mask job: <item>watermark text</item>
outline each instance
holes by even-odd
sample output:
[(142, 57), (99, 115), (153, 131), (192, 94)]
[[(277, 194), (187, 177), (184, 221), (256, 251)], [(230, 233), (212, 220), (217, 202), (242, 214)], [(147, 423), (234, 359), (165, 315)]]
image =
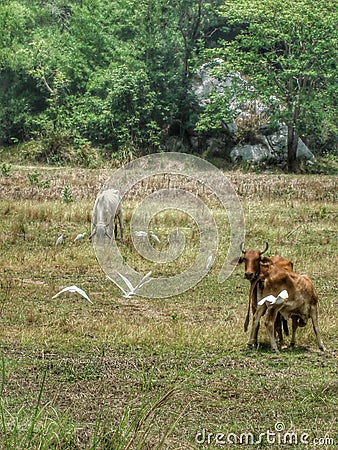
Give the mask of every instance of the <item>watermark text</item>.
[(202, 445), (217, 445), (221, 446), (232, 445), (257, 445), (261, 444), (278, 445), (299, 445), (328, 446), (334, 446), (335, 442), (333, 438), (327, 436), (323, 437), (313, 437), (308, 433), (305, 432), (301, 433), (293, 431), (285, 431), (285, 425), (281, 422), (276, 422), (274, 430), (267, 430), (260, 433), (244, 432), (239, 434), (231, 432), (227, 433), (217, 432), (211, 432), (203, 428), (202, 430), (197, 432), (195, 436), (195, 443)]

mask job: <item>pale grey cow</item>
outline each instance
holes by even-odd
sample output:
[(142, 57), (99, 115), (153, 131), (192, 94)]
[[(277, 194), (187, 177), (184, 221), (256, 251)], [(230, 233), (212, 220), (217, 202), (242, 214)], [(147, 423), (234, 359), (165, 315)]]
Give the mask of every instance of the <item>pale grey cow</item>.
[(104, 242), (105, 236), (112, 240), (113, 236), (117, 238), (117, 221), (119, 222), (120, 232), (120, 238), (123, 242), (123, 233), (124, 227), (120, 193), (118, 190), (112, 189), (107, 189), (98, 195), (93, 208), (92, 227), (92, 231), (89, 240), (96, 236), (97, 242)]

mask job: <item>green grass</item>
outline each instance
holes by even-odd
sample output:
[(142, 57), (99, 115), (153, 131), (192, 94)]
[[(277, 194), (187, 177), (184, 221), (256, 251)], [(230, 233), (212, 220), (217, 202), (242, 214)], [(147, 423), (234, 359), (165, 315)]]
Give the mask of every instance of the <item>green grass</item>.
[[(237, 267), (231, 277), (221, 285), (216, 278), (224, 260), (226, 237), (221, 237), (217, 259), (208, 276), (192, 289), (177, 296), (164, 299), (122, 298), (118, 289), (107, 280), (97, 261), (89, 240), (72, 242), (77, 233), (90, 230), (91, 212), (97, 192), (110, 175), (109, 170), (62, 169), (38, 167), (39, 179), (50, 183), (31, 185), (28, 176), (35, 168), (13, 165), (9, 173), (0, 177), (1, 254), (0, 283), (0, 335), (2, 354), (0, 385), (0, 449), (204, 449), (229, 448), (231, 444), (221, 445), (216, 442), (217, 433), (231, 436), (252, 433), (257, 440), (260, 433), (275, 432), (276, 422), (283, 422), (286, 432), (308, 433), (311, 441), (316, 438), (333, 438), (337, 444), (337, 280), (334, 259), (337, 249), (337, 183), (335, 177), (315, 175), (281, 175), (226, 173), (239, 195), (246, 218), (246, 247), (263, 247), (268, 240), (271, 254), (279, 253), (293, 260), (296, 271), (310, 275), (318, 291), (321, 335), (328, 351), (323, 353), (318, 350), (311, 324), (297, 331), (297, 345), (278, 354), (271, 353), (263, 323), (259, 335), (260, 347), (250, 352), (245, 348), (248, 336), (243, 330), (248, 298), (248, 283), (243, 277), (243, 267)], [(141, 273), (154, 269), (154, 275), (172, 274), (184, 268), (196, 252), (197, 228), (183, 215), (174, 217), (161, 214), (151, 225), (163, 241), (169, 228), (183, 227), (187, 240), (187, 250), (175, 264), (160, 266), (145, 261), (133, 250), (128, 230), (121, 251), (128, 262), (135, 265)], [(195, 186), (196, 191), (212, 210), (219, 230), (227, 231), (227, 217), (216, 200)], [(136, 188), (124, 203), (127, 226), (138, 200), (156, 186), (157, 180)], [(72, 284), (84, 288), (94, 302), (94, 306), (74, 294), (51, 297), (62, 288)], [(255, 448), (291, 448), (290, 444), (268, 444), (266, 437)], [(66, 238), (64, 246), (55, 246), (55, 240), (62, 231)], [(68, 185), (73, 202), (65, 202), (62, 195)], [(297, 449), (313, 447), (299, 443)], [(334, 448), (328, 442), (319, 448)], [(242, 449), (254, 446), (238, 444)]]

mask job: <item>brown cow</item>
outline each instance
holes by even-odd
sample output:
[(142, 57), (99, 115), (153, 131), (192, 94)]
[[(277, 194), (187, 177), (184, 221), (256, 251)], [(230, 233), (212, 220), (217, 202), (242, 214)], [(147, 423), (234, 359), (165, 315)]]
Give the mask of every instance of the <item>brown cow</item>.
[(234, 263), (240, 264), (244, 262), (245, 264), (245, 278), (249, 280), (251, 284), (248, 312), (245, 323), (244, 328), (246, 332), (247, 330), (249, 320), (250, 310), (250, 303), (252, 297), (252, 311), (254, 315), (257, 307), (257, 282), (260, 272), (260, 261), (261, 255), (267, 251), (269, 246), (266, 241), (266, 246), (263, 251), (257, 250), (245, 250), (243, 241), (240, 245), (240, 249), (243, 254), (238, 260), (234, 260)]
[(269, 295), (277, 296), (281, 291), (286, 290), (288, 294), (288, 298), (283, 299), (280, 303), (267, 304), (258, 307), (254, 317), (250, 337), (249, 344), (254, 345), (261, 317), (267, 309), (267, 316), (265, 322), (269, 336), (272, 349), (278, 351), (275, 335), (275, 322), (278, 312), (286, 319), (292, 318), (292, 334), (291, 345), (295, 346), (295, 334), (298, 327), (302, 327), (306, 325), (309, 318), (311, 318), (320, 350), (325, 350), (320, 336), (318, 324), (318, 313), (317, 309), (318, 297), (317, 293), (309, 277), (281, 269), (278, 265), (272, 263), (271, 259), (263, 257), (260, 263), (260, 279), (263, 284), (263, 288), (260, 294), (260, 300)]
[[(245, 262), (245, 278), (249, 280), (251, 284), (249, 298), (248, 310), (244, 326), (244, 330), (247, 331), (250, 318), (250, 304), (252, 300), (252, 308), (253, 316), (256, 312), (257, 306), (257, 289), (261, 290), (263, 289), (263, 285), (259, 278), (260, 272), (260, 265), (261, 257), (269, 248), (268, 242), (266, 242), (265, 250), (245, 250), (242, 242), (239, 249), (243, 252), (243, 256), (238, 259), (238, 264)], [(288, 335), (288, 330), (287, 321), (282, 319), (280, 315), (277, 315), (275, 327), (281, 347), (284, 347), (282, 328), (282, 323), (285, 334)], [(293, 263), (288, 259), (283, 258), (279, 254), (270, 259), (273, 263), (286, 270), (293, 271)], [(258, 326), (256, 336), (256, 343), (257, 345)]]

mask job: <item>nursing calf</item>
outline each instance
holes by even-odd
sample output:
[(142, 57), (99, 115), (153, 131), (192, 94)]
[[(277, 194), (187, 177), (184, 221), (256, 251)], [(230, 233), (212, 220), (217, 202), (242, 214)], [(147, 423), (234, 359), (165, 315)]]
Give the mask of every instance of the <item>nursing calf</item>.
[(318, 300), (318, 295), (309, 277), (292, 272), (284, 270), (272, 263), (271, 258), (262, 258), (260, 265), (260, 279), (263, 288), (260, 294), (260, 300), (270, 295), (277, 297), (283, 290), (287, 291), (288, 297), (278, 302), (270, 304), (267, 302), (256, 310), (254, 317), (250, 335), (249, 345), (254, 345), (257, 334), (260, 319), (267, 309), (267, 313), (265, 322), (270, 340), (271, 346), (273, 350), (278, 351), (275, 335), (275, 322), (278, 312), (285, 320), (292, 318), (292, 332), (291, 345), (295, 345), (295, 338), (297, 327), (304, 327), (307, 323), (310, 317), (320, 350), (325, 350), (323, 343), (320, 336), (318, 324), (318, 312), (317, 308)]
[[(260, 277), (262, 255), (270, 248), (267, 241), (264, 250), (245, 250), (243, 243), (241, 243), (240, 248), (242, 255), (239, 259), (232, 262), (240, 264), (244, 262), (245, 270), (245, 278), (250, 281), (250, 288), (248, 308), (244, 326), (244, 330), (247, 331), (250, 319), (250, 304), (251, 306), (253, 315), (255, 315), (257, 308), (257, 293), (258, 291), (262, 292), (263, 287), (263, 283)], [(276, 318), (275, 327), (279, 342), (282, 347), (285, 346), (283, 338), (282, 327), (286, 335), (288, 335), (288, 325), (286, 320), (282, 318), (280, 314), (277, 314)], [(279, 255), (276, 255), (268, 259), (280, 268), (289, 271), (293, 271), (293, 263), (288, 259), (284, 258)], [(255, 337), (255, 346), (257, 343), (259, 324), (257, 325)], [(261, 312), (264, 313), (266, 308), (262, 308)]]

